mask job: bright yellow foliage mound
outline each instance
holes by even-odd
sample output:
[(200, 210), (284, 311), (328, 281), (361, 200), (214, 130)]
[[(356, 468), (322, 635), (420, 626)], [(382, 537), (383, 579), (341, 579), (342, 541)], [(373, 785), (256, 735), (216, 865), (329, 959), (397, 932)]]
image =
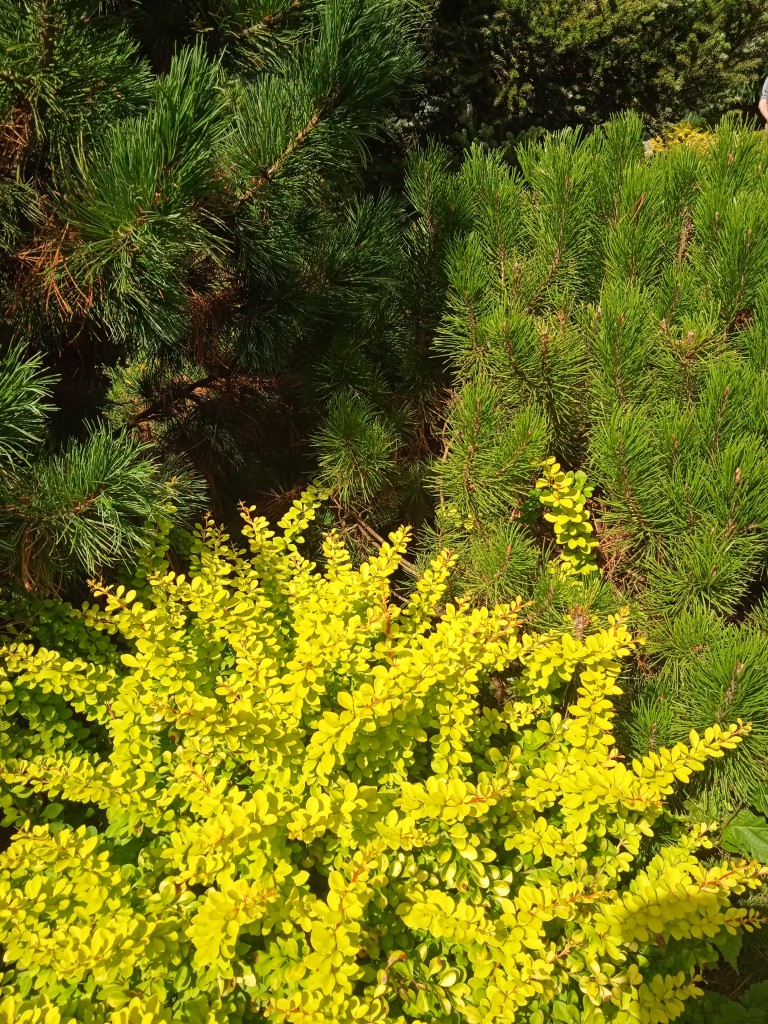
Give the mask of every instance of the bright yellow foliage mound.
[[(620, 664), (635, 646), (621, 615), (590, 634), (533, 636), (522, 631), (520, 604), (492, 609), (440, 606), (453, 559), (441, 553), (404, 604), (390, 596), (390, 581), (405, 551), (407, 531), (399, 530), (372, 560), (355, 569), (338, 536), (326, 536), (322, 570), (301, 555), (301, 535), (315, 514), (316, 498), (308, 494), (286, 515), (276, 536), (264, 520), (245, 517), (246, 553), (209, 527), (199, 533), (188, 575), (176, 575), (155, 551), (135, 592), (99, 592), (98, 603), (81, 611), (49, 608), (59, 651), (18, 642), (1, 649), (2, 803), (14, 839), (0, 856), (0, 938), (8, 968), (0, 978), (0, 1021), (4, 1024), (207, 1022), (493, 1024), (608, 1021), (651, 1024), (673, 1020), (698, 990), (699, 967), (717, 958), (718, 942), (759, 922), (753, 913), (733, 907), (729, 897), (759, 883), (758, 864), (700, 862), (704, 832), (687, 832), (664, 813), (664, 800), (675, 784), (736, 745), (747, 726), (716, 727), (682, 745), (628, 765), (617, 753), (612, 730)], [(668, 834), (656, 855), (639, 860), (662, 821)]]
[(663, 132), (650, 140), (650, 148), (653, 153), (663, 152), (678, 146), (683, 146), (694, 149), (698, 152), (705, 153), (713, 146), (716, 137), (714, 133), (694, 126), (684, 121), (665, 128)]

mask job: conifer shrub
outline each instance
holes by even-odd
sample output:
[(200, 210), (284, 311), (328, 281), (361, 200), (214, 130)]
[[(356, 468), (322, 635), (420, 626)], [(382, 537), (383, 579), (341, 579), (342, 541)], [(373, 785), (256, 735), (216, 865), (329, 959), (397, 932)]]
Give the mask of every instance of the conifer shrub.
[[(756, 887), (764, 871), (756, 862), (712, 860), (706, 827), (688, 828), (665, 805), (676, 784), (737, 750), (750, 724), (724, 722), (629, 763), (618, 754), (613, 712), (623, 663), (637, 647), (623, 612), (576, 632), (566, 623), (543, 634), (526, 631), (522, 601), (482, 609), (444, 601), (454, 556), (441, 551), (405, 597), (394, 584), (409, 536), (401, 528), (367, 561), (355, 567), (338, 535), (328, 533), (316, 562), (300, 546), (318, 510), (318, 494), (306, 493), (273, 530), (245, 510), (242, 546), (208, 522), (195, 535), (187, 573), (173, 572), (164, 554), (168, 531), (163, 525), (130, 590), (95, 588), (94, 601), (79, 608), (48, 601), (27, 632), (7, 641), (0, 652), (2, 822), (9, 839), (0, 856), (0, 935), (6, 968), (0, 979), (0, 1020), (17, 1024), (259, 1021), (466, 1024), (561, 1021), (666, 1024), (700, 993), (701, 970), (761, 918), (731, 899)], [(550, 507), (563, 510), (582, 482), (548, 465)], [(567, 539), (588, 534), (581, 518)], [(575, 571), (567, 556), (557, 572)]]
[[(520, 148), (515, 169), (498, 153), (475, 147), (457, 171), (427, 152), (411, 173), (430, 186), (418, 209), (431, 211), (433, 238), (444, 259), (444, 309), (432, 348), (449, 373), (449, 395), (428, 482), (436, 497), (436, 516), (427, 547), (450, 546), (459, 556), (451, 591), (488, 604), (522, 595), (533, 602), (538, 628), (555, 626), (564, 613), (582, 625), (628, 603), (648, 642), (628, 690), (636, 713), (626, 721), (636, 754), (673, 744), (693, 730), (741, 716), (755, 725), (736, 756), (714, 765), (690, 784), (717, 800), (706, 813), (724, 817), (743, 802), (764, 816), (762, 790), (768, 746), (768, 716), (765, 575), (768, 553), (768, 308), (765, 301), (768, 254), (768, 138), (734, 119), (724, 120), (704, 147), (677, 144), (647, 159), (640, 119), (626, 114), (588, 136), (569, 130)], [(546, 454), (554, 453), (565, 472), (585, 471), (593, 492), (585, 500), (594, 525), (594, 560), (603, 573), (552, 576), (546, 550), (551, 538), (534, 485)]]

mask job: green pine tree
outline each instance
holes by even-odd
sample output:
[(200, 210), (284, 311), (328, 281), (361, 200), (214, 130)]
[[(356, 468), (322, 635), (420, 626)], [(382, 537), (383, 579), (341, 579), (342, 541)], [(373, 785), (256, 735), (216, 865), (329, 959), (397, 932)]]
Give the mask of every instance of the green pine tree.
[(109, 423), (127, 452), (151, 451), (160, 461), (184, 456), (209, 485), (212, 501), (227, 506), (257, 489), (287, 488), (311, 465), (310, 428), (338, 390), (362, 385), (388, 390), (409, 372), (407, 358), (389, 359), (404, 317), (394, 301), (404, 259), (403, 211), (387, 196), (366, 196), (363, 175), (370, 144), (382, 137), (393, 102), (414, 87), (421, 63), (416, 41), (424, 15), (418, 0), (352, 0), (153, 3), (85, 0), (0, 0), (0, 37), (7, 41), (0, 69), (0, 108), (3, 117), (0, 256), (0, 292), (11, 346), (22, 342), (60, 376), (58, 430), (63, 437), (81, 435), (84, 419)]
[[(635, 704), (628, 737), (639, 751), (670, 743), (692, 729), (737, 716), (753, 722), (753, 730), (728, 768), (714, 768), (703, 778), (708, 795), (722, 806), (751, 800), (759, 808), (768, 746), (768, 649), (764, 641), (766, 564), (768, 559), (768, 310), (764, 297), (768, 268), (768, 139), (732, 120), (722, 122), (708, 150), (679, 146), (651, 158), (644, 156), (640, 119), (626, 115), (587, 137), (570, 130), (521, 148), (515, 171), (496, 154), (474, 149), (456, 173), (438, 159), (432, 169), (454, 212), (443, 234), (446, 303), (433, 348), (448, 370), (450, 395), (429, 475), (438, 510), (432, 536), (461, 553), (461, 587), (477, 601), (527, 595), (535, 623), (557, 626), (565, 613), (579, 630), (598, 612), (628, 601), (649, 641), (633, 683)], [(551, 454), (573, 468), (583, 467), (596, 490), (591, 500), (606, 583), (559, 581), (546, 572), (547, 536), (531, 492), (541, 458)]]
[(145, 522), (160, 511), (180, 519), (200, 505), (200, 489), (184, 473), (174, 472), (172, 465), (159, 465), (140, 442), (125, 434), (115, 434), (103, 425), (96, 425), (81, 438), (73, 438), (62, 444), (50, 439), (48, 414), (54, 410), (51, 401), (54, 379), (43, 370), (40, 357), (27, 358), (17, 346), (0, 358), (0, 588), (21, 589), (38, 594), (54, 592), (83, 578), (98, 576), (102, 571), (128, 563), (143, 543)]

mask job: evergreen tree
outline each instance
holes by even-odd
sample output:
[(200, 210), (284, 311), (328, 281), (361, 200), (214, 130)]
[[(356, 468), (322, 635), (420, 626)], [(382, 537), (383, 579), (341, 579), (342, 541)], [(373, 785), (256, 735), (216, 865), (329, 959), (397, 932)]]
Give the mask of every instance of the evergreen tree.
[[(416, 0), (291, 2), (156, 3), (81, 0), (0, 0), (0, 35), (6, 43), (0, 75), (0, 108), (3, 117), (0, 258), (0, 295), (6, 318), (5, 347), (23, 344), (59, 376), (57, 433), (80, 437), (84, 419), (102, 422), (97, 432), (104, 453), (115, 440), (114, 462), (147, 474), (136, 458), (149, 450), (160, 461), (183, 455), (209, 484), (213, 499), (241, 497), (258, 485), (290, 486), (309, 451), (300, 441), (330, 394), (317, 386), (324, 378), (334, 392), (337, 372), (355, 377), (345, 353), (354, 352), (361, 373), (380, 377), (377, 359), (402, 317), (392, 302), (403, 253), (400, 211), (390, 199), (365, 197), (360, 176), (370, 142), (381, 135), (392, 102), (413, 86), (421, 61), (414, 41), (424, 15)], [(40, 508), (45, 519), (66, 496), (54, 487)]]

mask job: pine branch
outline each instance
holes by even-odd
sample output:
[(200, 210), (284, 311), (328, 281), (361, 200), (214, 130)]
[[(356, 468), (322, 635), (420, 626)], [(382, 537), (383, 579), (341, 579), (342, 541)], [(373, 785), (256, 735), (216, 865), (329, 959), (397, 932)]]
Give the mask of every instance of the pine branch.
[(273, 32), (279, 30), (286, 23), (290, 16), (304, 6), (304, 0), (291, 0), (290, 4), (282, 10), (274, 14), (268, 14), (257, 24), (246, 26), (236, 32), (232, 33), (232, 37), (236, 39), (247, 39), (252, 36), (261, 34), (263, 30)]
[(4, 555), (9, 577), (29, 591), (48, 593), (81, 574), (92, 575), (132, 557), (142, 545), (146, 519), (174, 505), (176, 518), (183, 518), (200, 504), (200, 487), (194, 480), (148, 458), (148, 447), (102, 427), (95, 427), (85, 442), (71, 442), (61, 453), (44, 454), (25, 465), (16, 465), (0, 474), (0, 548)]
[[(125, 426), (132, 430), (151, 421), (163, 421), (182, 415), (186, 404), (190, 402), (200, 403), (209, 399), (214, 392), (227, 393), (228, 389), (237, 388), (239, 396), (245, 391), (255, 394), (262, 394), (267, 384), (276, 390), (279, 384), (276, 377), (258, 377), (245, 374), (233, 369), (227, 372), (212, 373), (204, 377), (185, 381), (175, 380), (164, 386), (168, 389), (161, 393), (147, 406), (125, 420)], [(162, 386), (156, 384), (156, 389)]]
[(313, 114), (302, 128), (291, 139), (287, 145), (258, 179), (252, 181), (251, 187), (239, 196), (239, 201), (243, 203), (250, 202), (264, 186), (270, 184), (279, 173), (290, 158), (305, 146), (313, 132), (324, 119), (332, 114), (339, 100), (340, 93), (338, 86), (318, 109)]
[(56, 27), (50, 15), (50, 4), (49, 0), (41, 0), (39, 12), (39, 33), (41, 65), (45, 67), (51, 64), (54, 56), (54, 36)]
[(295, 136), (281, 154), (265, 172), (265, 178), (268, 182), (278, 173), (288, 158), (302, 146), (306, 143), (310, 135), (320, 122), (321, 118), (327, 116), (334, 106), (339, 94), (337, 88), (324, 104), (322, 108), (317, 110), (302, 129)]
[(174, 407), (194, 396), (195, 392), (218, 385), (227, 379), (219, 374), (213, 374), (196, 380), (181, 382), (174, 382), (171, 388), (172, 394), (167, 392), (161, 395), (139, 412), (128, 418), (125, 425), (129, 428), (133, 429), (148, 421), (168, 417)]

